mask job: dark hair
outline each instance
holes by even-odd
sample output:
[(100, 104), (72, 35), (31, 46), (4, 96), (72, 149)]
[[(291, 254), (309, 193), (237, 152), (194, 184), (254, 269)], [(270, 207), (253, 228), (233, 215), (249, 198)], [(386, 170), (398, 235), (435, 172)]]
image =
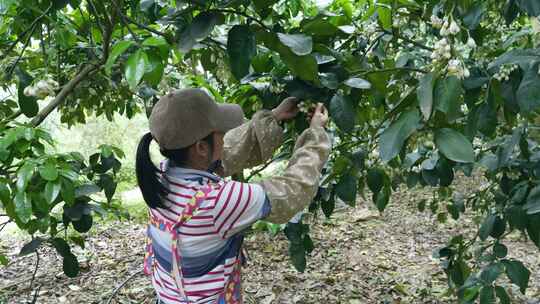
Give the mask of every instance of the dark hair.
[[(147, 205), (151, 208), (167, 208), (162, 201), (162, 197), (168, 194), (169, 190), (166, 186), (161, 183), (160, 178), (161, 170), (157, 168), (153, 163), (150, 156), (150, 144), (153, 138), (150, 132), (143, 135), (138, 145), (136, 156), (136, 173), (137, 181), (142, 193), (144, 199)], [(160, 149), (160, 153), (165, 157), (169, 159), (171, 166), (186, 166), (188, 159), (188, 153), (190, 146), (184, 148), (171, 150), (164, 149)], [(211, 134), (203, 139), (213, 150), (213, 136)]]

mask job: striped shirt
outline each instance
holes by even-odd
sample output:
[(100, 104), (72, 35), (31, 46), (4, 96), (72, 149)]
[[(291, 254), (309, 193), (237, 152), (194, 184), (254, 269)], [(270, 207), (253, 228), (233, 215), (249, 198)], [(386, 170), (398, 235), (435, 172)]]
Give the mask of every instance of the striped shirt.
[[(224, 289), (233, 271), (240, 263), (239, 254), (243, 237), (241, 232), (256, 221), (267, 216), (270, 212), (270, 205), (262, 187), (258, 185), (225, 180), (203, 171), (167, 166), (166, 160), (162, 165), (162, 182), (169, 188), (170, 192), (165, 199), (166, 209), (150, 209), (150, 216), (154, 219), (175, 225), (188, 201), (194, 196), (196, 192), (210, 183), (212, 189), (190, 220), (184, 223), (178, 230), (179, 239), (177, 244), (181, 254), (181, 265), (184, 282), (184, 291), (190, 303), (215, 303)], [(152, 242), (153, 259), (152, 282), (158, 296), (163, 303), (170, 304), (184, 303), (172, 275), (172, 256), (171, 247), (172, 235), (149, 224), (148, 235)]]

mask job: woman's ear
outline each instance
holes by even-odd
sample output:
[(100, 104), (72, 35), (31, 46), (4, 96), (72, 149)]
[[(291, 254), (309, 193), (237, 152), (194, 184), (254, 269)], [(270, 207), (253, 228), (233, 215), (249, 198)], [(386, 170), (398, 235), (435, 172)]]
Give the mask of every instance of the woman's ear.
[(209, 149), (208, 145), (206, 142), (202, 141), (197, 141), (194, 146), (196, 155), (200, 157), (206, 158), (208, 157)]

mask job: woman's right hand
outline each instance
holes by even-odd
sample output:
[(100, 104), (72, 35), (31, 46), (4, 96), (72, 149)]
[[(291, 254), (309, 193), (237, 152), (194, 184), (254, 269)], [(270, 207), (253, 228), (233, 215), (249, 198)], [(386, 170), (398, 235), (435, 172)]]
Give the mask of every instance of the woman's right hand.
[(328, 111), (325, 106), (321, 103), (318, 103), (314, 111), (310, 116), (311, 116), (311, 120), (310, 125), (312, 127), (325, 127), (328, 122)]

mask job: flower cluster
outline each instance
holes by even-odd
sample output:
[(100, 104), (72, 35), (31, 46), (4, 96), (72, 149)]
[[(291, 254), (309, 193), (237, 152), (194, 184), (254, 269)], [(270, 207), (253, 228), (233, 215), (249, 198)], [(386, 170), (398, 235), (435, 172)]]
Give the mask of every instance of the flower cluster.
[(42, 80), (38, 81), (35, 85), (30, 85), (25, 88), (23, 92), (25, 96), (31, 96), (39, 98), (44, 98), (48, 96), (55, 95), (55, 90), (57, 90), (59, 86), (57, 82), (52, 79), (48, 79), (46, 80)]
[(498, 73), (495, 73), (493, 77), (501, 82), (504, 81), (508, 81), (509, 79), (510, 74), (518, 68), (518, 65), (514, 64), (512, 65), (505, 65), (501, 66)]
[(443, 38), (435, 43), (435, 49), (431, 55), (431, 59), (433, 60), (433, 64), (443, 59), (449, 60), (452, 56), (451, 51), (451, 46), (446, 38)]
[(307, 102), (303, 101), (302, 100), (299, 104), (298, 102), (298, 107), (300, 111), (307, 114), (308, 113), (314, 109), (315, 105), (312, 103)]
[(449, 74), (457, 76), (459, 78), (464, 79), (462, 78), (467, 78), (471, 75), (469, 70), (464, 64), (461, 60), (455, 59), (453, 59), (449, 61), (447, 68)]
[(454, 20), (453, 19), (450, 23), (449, 21), (446, 17), (441, 28), (440, 33), (443, 36), (455, 35), (459, 33), (460, 32), (460, 28), (456, 21)]
[(439, 29), (443, 26), (444, 20), (440, 18), (436, 15), (432, 15), (431, 18), (431, 23), (433, 27)]

